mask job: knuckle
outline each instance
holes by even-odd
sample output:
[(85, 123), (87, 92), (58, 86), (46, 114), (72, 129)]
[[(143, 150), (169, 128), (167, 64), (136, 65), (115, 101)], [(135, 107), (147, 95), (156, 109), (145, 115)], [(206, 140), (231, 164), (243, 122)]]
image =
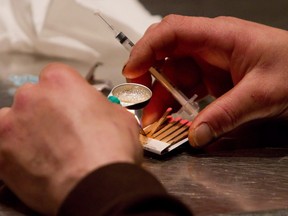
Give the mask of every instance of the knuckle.
[(184, 26), (186, 28), (184, 24), (186, 22), (192, 18), (190, 17), (175, 14), (171, 14), (166, 16), (162, 19), (161, 23), (162, 22), (163, 24), (167, 24), (169, 27), (170, 28), (174, 29), (178, 28), (182, 26), (182, 27)]
[(74, 69), (69, 66), (62, 63), (49, 63), (40, 73), (40, 82), (43, 82), (51, 84), (61, 85), (65, 83), (65, 81), (70, 79), (72, 74), (77, 74), (77, 73)]
[(67, 67), (64, 64), (60, 63), (50, 63), (41, 71), (40, 76), (41, 80), (49, 80), (53, 81), (58, 79), (59, 75), (60, 75), (66, 72), (67, 71)]
[(145, 33), (146, 34), (150, 32), (156, 28), (159, 24), (160, 23), (153, 23), (155, 24), (151, 24), (147, 29)]
[(254, 103), (258, 105), (265, 105), (270, 104), (270, 96), (269, 98), (270, 93), (266, 90), (263, 90), (263, 89), (259, 91), (255, 90), (251, 95), (251, 97)]
[(17, 109), (18, 108), (22, 108), (26, 107), (28, 102), (31, 101), (32, 95), (34, 94), (35, 88), (35, 84), (29, 83), (27, 83), (22, 86), (18, 88), (14, 96), (14, 100), (13, 107)]
[(79, 82), (79, 80), (84, 80), (82, 76), (75, 70), (71, 67), (65, 64), (61, 63), (51, 63), (46, 66), (40, 73), (40, 77), (39, 79), (40, 85), (46, 85), (51, 87), (52, 86), (57, 88), (58, 87), (62, 88), (68, 84), (75, 83), (75, 81)]
[(176, 20), (182, 17), (183, 16), (181, 16), (174, 14), (170, 14), (166, 16), (162, 19), (162, 21), (167, 22), (174, 22), (174, 20)]
[(239, 19), (238, 19), (234, 17), (221, 15), (214, 18), (216, 20), (227, 22), (238, 22)]

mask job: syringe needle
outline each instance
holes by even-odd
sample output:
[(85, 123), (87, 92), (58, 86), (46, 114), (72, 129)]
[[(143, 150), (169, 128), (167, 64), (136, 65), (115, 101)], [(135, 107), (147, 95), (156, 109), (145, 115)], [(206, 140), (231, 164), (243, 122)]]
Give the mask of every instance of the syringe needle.
[(108, 23), (106, 19), (104, 19), (100, 12), (95, 12), (94, 14), (98, 16), (111, 30), (115, 33), (115, 35), (119, 34), (119, 30), (118, 32), (109, 22)]
[(117, 30), (108, 22), (102, 17), (104, 16), (101, 16), (100, 12), (95, 12), (96, 15), (114, 32), (115, 36), (116, 39), (121, 43), (124, 48), (130, 52), (132, 48), (134, 45), (134, 43), (122, 32)]

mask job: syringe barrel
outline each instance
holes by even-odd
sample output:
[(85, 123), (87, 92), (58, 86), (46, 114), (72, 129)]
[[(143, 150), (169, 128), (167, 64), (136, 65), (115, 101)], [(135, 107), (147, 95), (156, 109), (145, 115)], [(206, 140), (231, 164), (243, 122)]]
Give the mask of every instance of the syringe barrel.
[(119, 32), (116, 36), (116, 38), (125, 49), (130, 52), (131, 51), (133, 46), (134, 46), (134, 44), (123, 32)]

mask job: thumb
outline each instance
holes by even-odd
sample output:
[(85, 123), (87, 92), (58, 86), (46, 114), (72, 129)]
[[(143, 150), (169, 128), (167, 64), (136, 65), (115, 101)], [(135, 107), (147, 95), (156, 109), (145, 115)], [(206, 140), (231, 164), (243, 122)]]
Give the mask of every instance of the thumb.
[(189, 141), (192, 146), (198, 148), (203, 147), (224, 134), (229, 132), (243, 124), (252, 120), (266, 117), (275, 114), (277, 107), (273, 100), (266, 95), (274, 94), (263, 88), (263, 86), (255, 85), (255, 82), (244, 82), (243, 79), (240, 83), (210, 104), (198, 114), (189, 129)]

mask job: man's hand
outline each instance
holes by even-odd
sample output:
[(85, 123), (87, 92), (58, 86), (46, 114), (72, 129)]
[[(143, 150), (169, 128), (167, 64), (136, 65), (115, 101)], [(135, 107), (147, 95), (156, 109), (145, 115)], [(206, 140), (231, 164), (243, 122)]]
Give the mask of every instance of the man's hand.
[[(258, 119), (269, 118), (288, 118), (288, 69), (288, 32), (267, 26), (230, 17), (220, 17), (212, 19), (206, 18), (171, 15), (166, 17), (159, 23), (152, 25), (141, 39), (135, 45), (124, 69), (123, 73), (129, 80), (151, 86), (151, 76), (147, 72), (149, 67), (156, 66), (167, 76), (169, 80), (189, 97), (196, 93), (200, 98), (209, 94), (217, 98), (214, 102), (207, 106), (195, 119), (190, 127), (189, 140), (193, 147), (202, 147), (217, 138), (248, 122)], [(156, 82), (153, 86), (153, 97), (143, 113), (143, 124), (148, 124), (160, 117), (164, 110), (176, 102), (173, 98), (160, 83)]]
[(142, 148), (138, 143), (138, 126), (134, 116), (118, 105), (110, 103), (104, 96), (92, 87), (75, 71), (67, 66), (60, 64), (51, 64), (41, 72), (39, 84), (27, 84), (20, 88), (16, 93), (14, 102), (11, 108), (3, 108), (0, 112), (0, 177), (11, 190), (25, 203), (31, 208), (48, 215), (55, 215), (62, 202), (71, 189), (84, 177), (92, 171), (102, 166), (116, 162), (140, 163), (142, 155)]

